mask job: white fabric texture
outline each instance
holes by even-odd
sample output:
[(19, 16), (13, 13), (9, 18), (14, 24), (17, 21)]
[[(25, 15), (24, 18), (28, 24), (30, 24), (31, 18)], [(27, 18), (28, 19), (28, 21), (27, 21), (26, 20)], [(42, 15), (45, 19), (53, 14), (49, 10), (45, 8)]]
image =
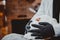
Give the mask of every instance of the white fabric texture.
[(13, 33), (11, 34), (9, 34), (3, 37), (1, 40), (29, 40), (23, 37), (25, 36), (19, 34)]

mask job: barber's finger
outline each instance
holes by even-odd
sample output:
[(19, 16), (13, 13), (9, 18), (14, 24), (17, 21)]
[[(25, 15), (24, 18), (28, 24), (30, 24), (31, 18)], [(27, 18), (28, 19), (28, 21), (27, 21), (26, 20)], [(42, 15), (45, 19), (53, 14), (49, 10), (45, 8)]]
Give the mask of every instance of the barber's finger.
[(37, 29), (33, 30), (28, 31), (34, 33), (37, 32), (35, 33), (40, 33), (40, 29)]
[(34, 39), (43, 39), (43, 37), (41, 36), (39, 36)]
[(44, 26), (42, 25), (32, 24), (32, 26), (38, 28), (42, 28)]
[(47, 22), (39, 22), (40, 25), (46, 25), (50, 23)]
[(35, 33), (31, 34), (31, 36), (41, 36), (41, 34), (39, 33)]

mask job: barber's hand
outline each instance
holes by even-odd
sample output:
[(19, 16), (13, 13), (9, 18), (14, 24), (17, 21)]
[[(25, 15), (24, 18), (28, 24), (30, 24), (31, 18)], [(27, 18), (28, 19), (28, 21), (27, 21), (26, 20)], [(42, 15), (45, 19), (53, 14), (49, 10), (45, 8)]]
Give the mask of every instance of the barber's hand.
[(34, 39), (42, 39), (54, 36), (55, 35), (54, 30), (52, 25), (46, 22), (40, 22), (39, 25), (35, 24), (32, 24), (32, 26), (37, 28), (39, 29), (35, 29), (28, 31), (32, 33), (31, 36), (35, 36), (36, 38)]

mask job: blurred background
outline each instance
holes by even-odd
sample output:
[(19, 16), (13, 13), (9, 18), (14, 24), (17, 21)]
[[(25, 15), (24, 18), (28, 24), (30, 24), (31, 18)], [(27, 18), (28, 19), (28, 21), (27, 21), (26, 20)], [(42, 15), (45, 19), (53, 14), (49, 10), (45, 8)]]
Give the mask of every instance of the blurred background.
[(23, 34), (24, 35), (25, 30), (25, 26), (31, 18), (35, 15), (38, 10), (41, 3), (41, 0), (0, 0), (0, 39), (6, 35), (12, 33)]

